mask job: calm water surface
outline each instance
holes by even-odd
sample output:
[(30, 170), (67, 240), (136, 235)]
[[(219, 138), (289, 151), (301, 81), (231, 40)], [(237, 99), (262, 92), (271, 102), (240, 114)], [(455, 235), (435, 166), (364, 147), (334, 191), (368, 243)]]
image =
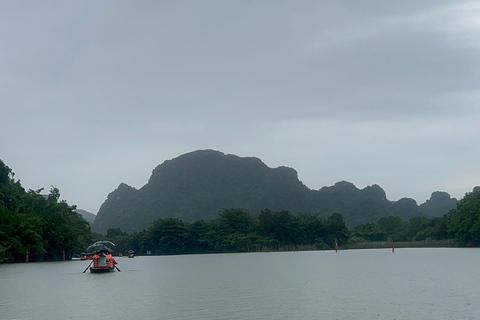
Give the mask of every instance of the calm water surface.
[(80, 261), (0, 265), (0, 319), (182, 319), (356, 319), (456, 319), (480, 319), (480, 249), (440, 249), (397, 249), (395, 253), (385, 249), (332, 251), (198, 255), (124, 258), (117, 258), (121, 272), (98, 274), (82, 273), (90, 262)]

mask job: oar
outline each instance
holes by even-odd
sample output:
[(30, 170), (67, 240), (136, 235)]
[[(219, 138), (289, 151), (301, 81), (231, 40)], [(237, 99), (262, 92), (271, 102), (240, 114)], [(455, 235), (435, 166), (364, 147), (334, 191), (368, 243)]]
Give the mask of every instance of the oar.
[(122, 271), (114, 264), (114, 267), (120, 272)]
[(84, 274), (93, 262), (93, 260), (92, 260), (85, 270), (83, 272)]

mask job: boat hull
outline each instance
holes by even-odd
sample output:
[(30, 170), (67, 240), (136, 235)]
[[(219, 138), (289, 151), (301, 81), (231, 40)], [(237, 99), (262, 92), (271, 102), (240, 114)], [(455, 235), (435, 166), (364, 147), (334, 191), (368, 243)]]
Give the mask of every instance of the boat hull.
[(90, 267), (90, 272), (93, 273), (103, 273), (114, 272), (115, 270), (115, 268), (113, 267)]

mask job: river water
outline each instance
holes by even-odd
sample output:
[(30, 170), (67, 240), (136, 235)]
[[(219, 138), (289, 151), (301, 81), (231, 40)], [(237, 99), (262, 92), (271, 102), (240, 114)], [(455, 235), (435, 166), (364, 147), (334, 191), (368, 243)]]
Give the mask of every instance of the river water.
[(390, 319), (456, 319), (480, 319), (480, 249), (437, 248), (433, 249), (397, 249), (394, 253), (385, 249), (295, 252), (224, 254), (116, 258), (121, 272), (98, 274), (82, 273), (90, 261), (74, 261), (0, 265), (0, 319), (137, 319), (266, 319), (270, 320), (313, 319)]

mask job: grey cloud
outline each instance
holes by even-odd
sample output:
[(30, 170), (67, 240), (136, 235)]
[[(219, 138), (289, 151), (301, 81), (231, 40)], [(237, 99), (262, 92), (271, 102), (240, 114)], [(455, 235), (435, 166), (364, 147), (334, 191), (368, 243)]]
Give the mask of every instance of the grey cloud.
[[(419, 190), (406, 195), (424, 199), (438, 184), (447, 191), (449, 182), (459, 191), (465, 171), (478, 172), (478, 167), (471, 159), (477, 158), (478, 132), (467, 129), (478, 116), (480, 39), (477, 35), (480, 28), (474, 22), (478, 10), (472, 2), (444, 1), (289, 1), (164, 1), (142, 2), (121, 1), (83, 2), (7, 2), (0, 5), (0, 107), (7, 120), (0, 130), (0, 143), (6, 150), (3, 159), (32, 188), (57, 184), (68, 199), (94, 212), (108, 193), (122, 181), (140, 187), (153, 167), (165, 160), (195, 149), (212, 148), (242, 156), (258, 156), (272, 166), (285, 165), (295, 167), (312, 188), (348, 179), (360, 185), (378, 183), (390, 194), (400, 195), (405, 190)], [(463, 162), (464, 169), (452, 169), (461, 159), (458, 154), (469, 155)], [(426, 182), (412, 184), (412, 176)], [(459, 139), (470, 141), (470, 145), (459, 144)], [(457, 156), (449, 155), (444, 150), (454, 150)], [(474, 175), (464, 181), (469, 184), (475, 179)], [(78, 180), (78, 185), (69, 184), (69, 180)]]

